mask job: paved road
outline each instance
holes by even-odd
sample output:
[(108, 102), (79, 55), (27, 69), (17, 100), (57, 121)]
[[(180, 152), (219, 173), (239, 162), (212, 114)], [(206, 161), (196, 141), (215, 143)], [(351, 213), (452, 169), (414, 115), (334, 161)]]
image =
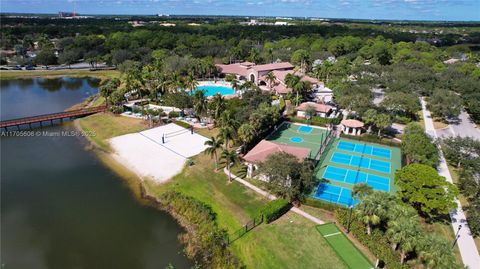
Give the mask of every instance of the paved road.
[[(462, 209), (460, 202), (456, 199), (457, 208), (450, 211), (450, 216), (454, 233), (458, 233), (459, 237), (457, 242), (464, 265), (471, 269), (480, 268), (480, 256), (467, 224), (465, 215)], [(437, 134), (434, 129), (433, 122), (430, 112), (427, 110), (425, 101), (421, 98), (422, 109), (426, 133), (437, 139)], [(441, 150), (440, 151), (440, 163), (437, 169), (440, 175), (445, 177), (450, 183), (453, 183), (452, 178), (448, 169), (446, 161)], [(463, 227), (459, 230), (460, 225)]]
[(475, 126), (475, 125), (470, 118), (467, 112), (463, 110), (459, 116), (459, 120), (458, 124), (456, 123), (450, 123), (449, 126), (450, 130), (454, 136), (458, 136), (465, 137), (469, 136), (474, 138), (478, 140), (480, 140), (480, 129)]

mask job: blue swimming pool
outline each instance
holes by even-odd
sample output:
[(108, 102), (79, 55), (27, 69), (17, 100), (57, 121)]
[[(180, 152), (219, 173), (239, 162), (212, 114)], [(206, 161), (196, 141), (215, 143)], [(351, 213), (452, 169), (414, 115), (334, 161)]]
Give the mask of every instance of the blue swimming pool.
[(235, 93), (235, 91), (233, 88), (225, 86), (215, 85), (204, 85), (200, 86), (197, 86), (194, 92), (199, 90), (204, 91), (206, 97), (209, 97), (214, 95), (218, 93), (222, 95), (231, 95)]

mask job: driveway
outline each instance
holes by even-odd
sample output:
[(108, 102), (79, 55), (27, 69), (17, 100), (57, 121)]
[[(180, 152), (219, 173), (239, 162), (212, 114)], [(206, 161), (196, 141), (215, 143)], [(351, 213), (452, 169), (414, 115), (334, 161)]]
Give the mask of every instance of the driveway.
[(458, 122), (452, 122), (449, 124), (450, 130), (453, 134), (455, 136), (467, 137), (468, 136), (475, 138), (476, 140), (480, 140), (480, 129), (475, 126), (475, 125), (470, 118), (467, 112), (466, 111), (462, 111), (458, 118)]

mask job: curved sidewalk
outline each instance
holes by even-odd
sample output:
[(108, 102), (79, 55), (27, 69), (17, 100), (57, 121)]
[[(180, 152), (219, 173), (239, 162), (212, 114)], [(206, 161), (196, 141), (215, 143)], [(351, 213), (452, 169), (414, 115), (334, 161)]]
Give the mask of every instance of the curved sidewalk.
[[(467, 223), (465, 215), (461, 206), (460, 201), (456, 199), (457, 208), (450, 211), (450, 216), (454, 233), (458, 233), (459, 237), (457, 242), (464, 265), (471, 269), (480, 268), (480, 256)], [(433, 122), (430, 111), (426, 107), (426, 103), (422, 97), (421, 99), (422, 111), (425, 124), (425, 132), (436, 139), (438, 137), (434, 128)], [(440, 175), (446, 178), (448, 182), (453, 183), (448, 167), (441, 148), (439, 148), (440, 163), (437, 169)], [(458, 230), (460, 225), (462, 225), (462, 229)]]
[[(245, 180), (236, 176), (233, 174), (231, 174), (232, 178), (233, 179), (251, 189), (265, 197), (270, 200), (273, 200), (277, 198), (274, 195), (270, 194)], [(292, 206), (291, 211), (304, 217), (317, 224), (325, 224), (325, 222), (313, 216), (302, 210), (297, 207), (293, 207)], [(229, 173), (227, 169), (228, 168), (224, 168), (224, 173), (228, 175)]]

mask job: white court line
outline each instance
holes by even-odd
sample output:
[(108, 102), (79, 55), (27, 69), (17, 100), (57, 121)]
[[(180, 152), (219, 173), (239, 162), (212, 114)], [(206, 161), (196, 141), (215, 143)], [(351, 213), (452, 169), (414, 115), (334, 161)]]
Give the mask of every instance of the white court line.
[(335, 232), (337, 233), (328, 234), (323, 236), (324, 238), (327, 237), (334, 236), (342, 233), (340, 232)]
[(342, 187), (340, 192), (339, 195), (338, 200), (337, 198), (337, 202), (338, 204), (341, 197), (341, 195), (343, 191), (343, 187)]

